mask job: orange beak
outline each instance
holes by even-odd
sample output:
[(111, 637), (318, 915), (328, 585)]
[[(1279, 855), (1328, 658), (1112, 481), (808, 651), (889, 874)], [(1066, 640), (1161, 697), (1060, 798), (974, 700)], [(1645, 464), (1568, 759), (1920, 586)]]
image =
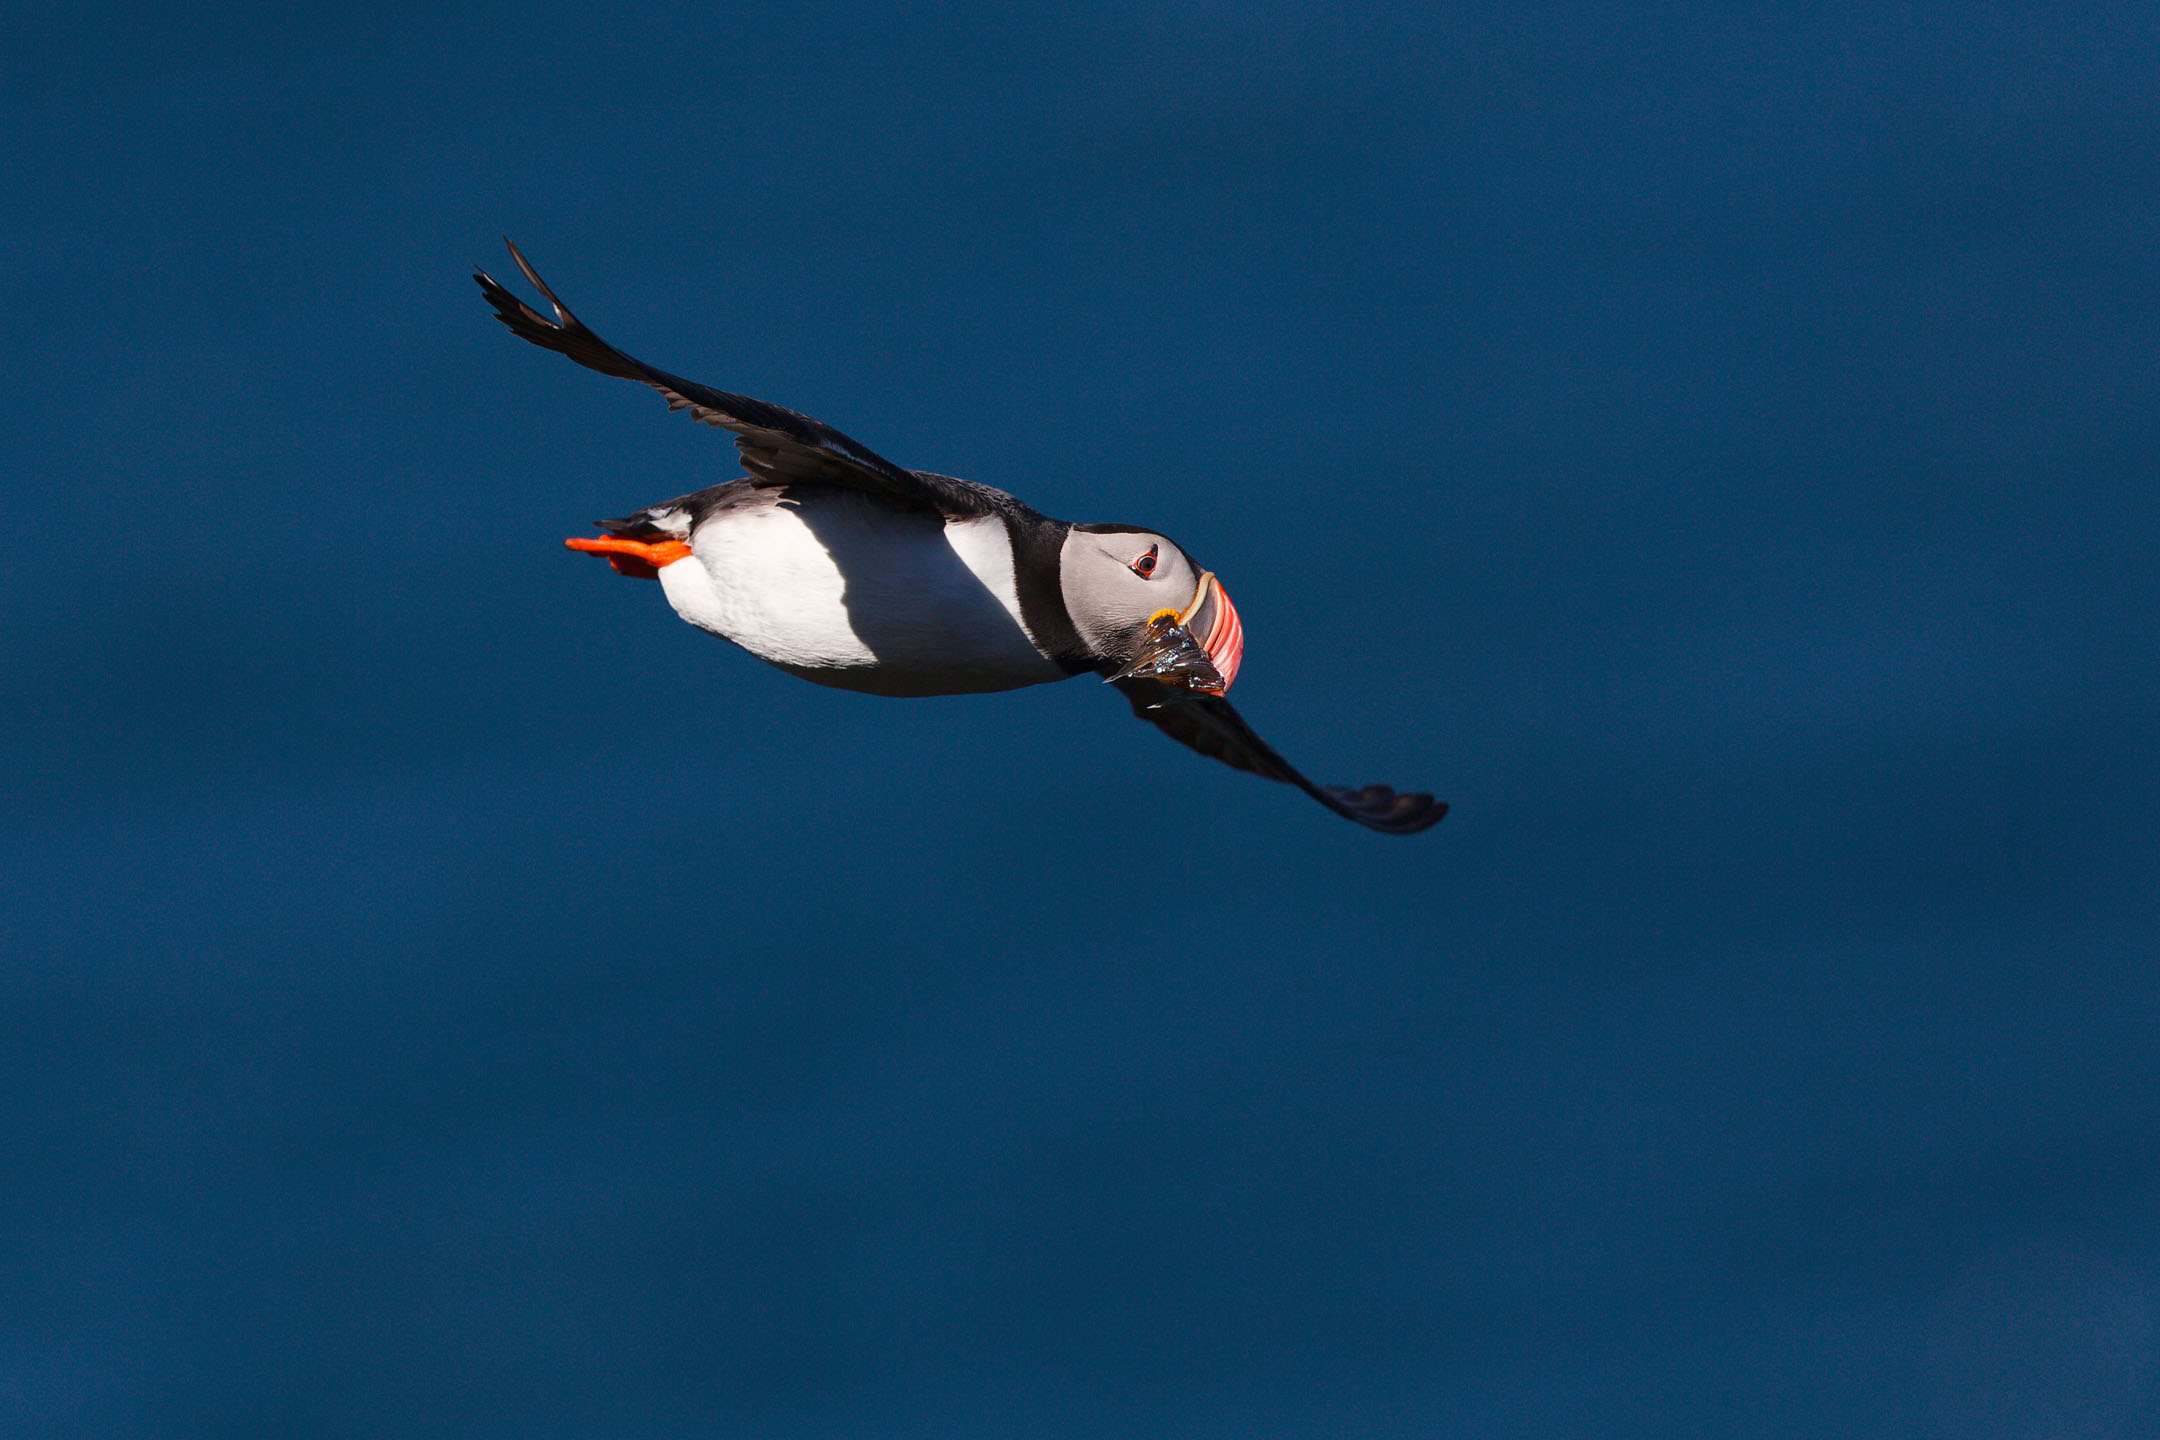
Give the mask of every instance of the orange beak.
[(1220, 673), (1225, 692), (1234, 681), (1241, 665), (1244, 640), (1241, 621), (1226, 591), (1212, 571), (1202, 575), (1193, 600), (1176, 621), (1190, 632)]
[(691, 547), (679, 541), (671, 540), (648, 542), (610, 536), (606, 537), (573, 537), (565, 541), (566, 547), (579, 551), (606, 555), (612, 567), (617, 573), (637, 578), (657, 579), (659, 569), (691, 555)]

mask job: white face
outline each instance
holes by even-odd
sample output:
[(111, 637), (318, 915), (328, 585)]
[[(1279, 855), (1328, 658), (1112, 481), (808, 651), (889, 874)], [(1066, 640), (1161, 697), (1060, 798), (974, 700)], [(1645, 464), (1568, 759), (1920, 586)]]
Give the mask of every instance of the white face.
[(1161, 612), (1181, 613), (1193, 602), (1202, 572), (1177, 545), (1158, 533), (1137, 529), (1076, 526), (1066, 538), (1061, 555), (1061, 585), (1069, 614), (1081, 637), (1098, 656), (1123, 656), (1133, 648), (1150, 619)]

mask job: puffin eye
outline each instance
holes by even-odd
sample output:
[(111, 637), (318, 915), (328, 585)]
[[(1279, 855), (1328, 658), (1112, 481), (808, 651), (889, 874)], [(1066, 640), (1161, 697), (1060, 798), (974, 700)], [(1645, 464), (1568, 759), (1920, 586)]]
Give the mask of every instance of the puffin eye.
[(1130, 563), (1130, 568), (1144, 579), (1151, 578), (1157, 566), (1159, 546), (1152, 544), (1147, 552)]

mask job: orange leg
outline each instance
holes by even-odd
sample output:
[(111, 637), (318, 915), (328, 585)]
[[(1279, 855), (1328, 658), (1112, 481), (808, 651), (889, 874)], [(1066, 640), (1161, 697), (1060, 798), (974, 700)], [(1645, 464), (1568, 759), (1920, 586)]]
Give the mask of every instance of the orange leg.
[(659, 569), (691, 555), (691, 547), (679, 541), (671, 540), (648, 542), (609, 536), (605, 537), (574, 537), (565, 542), (567, 547), (581, 552), (604, 554), (618, 573), (638, 578), (657, 579)]

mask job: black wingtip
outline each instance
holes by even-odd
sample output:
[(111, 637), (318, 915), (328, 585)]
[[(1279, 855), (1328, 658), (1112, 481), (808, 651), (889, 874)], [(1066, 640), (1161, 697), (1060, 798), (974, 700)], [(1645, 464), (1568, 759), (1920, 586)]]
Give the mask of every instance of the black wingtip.
[(1336, 786), (1323, 787), (1332, 807), (1347, 818), (1381, 833), (1403, 835), (1418, 833), (1438, 823), (1448, 812), (1449, 804), (1422, 793), (1397, 793), (1387, 786), (1374, 784), (1357, 790)]
[(589, 332), (550, 289), (515, 243), (505, 236), (504, 242), (511, 257), (523, 275), (541, 294), (553, 309), (556, 318), (551, 321), (513, 294), (484, 269), (476, 267), (474, 277), (504, 323), (522, 336), (547, 348), (562, 349), (557, 339)]
[(563, 327), (548, 319), (511, 292), (485, 270), (476, 269), (473, 277), (501, 321), (522, 337), (548, 348), (558, 348), (550, 337), (560, 334)]
[(576, 327), (579, 323), (539, 275), (522, 251), (505, 235), (503, 239), (508, 252), (524, 276), (543, 296), (555, 311), (559, 325), (566, 329)]
[(607, 344), (573, 315), (538, 275), (521, 251), (505, 236), (505, 244), (523, 274), (551, 304), (557, 318), (551, 319), (523, 301), (482, 269), (473, 276), (500, 321), (521, 338), (537, 346), (559, 353), (586, 367), (607, 375), (655, 384), (655, 374)]

